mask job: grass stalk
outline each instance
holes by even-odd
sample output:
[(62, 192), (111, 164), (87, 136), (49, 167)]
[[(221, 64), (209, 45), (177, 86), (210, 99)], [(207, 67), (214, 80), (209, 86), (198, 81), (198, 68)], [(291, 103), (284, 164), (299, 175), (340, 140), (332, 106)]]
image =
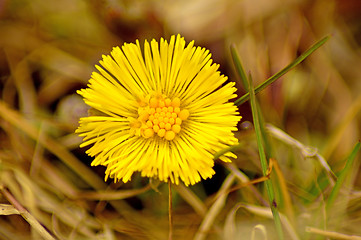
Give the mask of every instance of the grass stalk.
[(168, 239), (171, 240), (173, 239), (173, 224), (172, 207), (172, 188), (170, 180), (168, 182), (169, 201), (169, 212), (168, 210), (169, 218), (169, 235)]
[(326, 210), (328, 211), (332, 206), (335, 200), (339, 193), (342, 186), (345, 181), (346, 177), (349, 175), (352, 168), (353, 163), (356, 156), (361, 147), (361, 143), (359, 141), (354, 147), (350, 154), (347, 158), (346, 161), (345, 166), (340, 173), (340, 174), (336, 182), (336, 183), (331, 192), (326, 203)]
[[(251, 79), (251, 75), (248, 79), (248, 85), (250, 96), (250, 100), (254, 125), (256, 136), (257, 143), (258, 147), (262, 170), (264, 176), (267, 176), (268, 163), (267, 162), (264, 146), (264, 141), (262, 135), (257, 104), (256, 101), (255, 95), (252, 78)], [(278, 236), (280, 240), (284, 239), (283, 233), (282, 226), (278, 210), (273, 187), (271, 180), (266, 180), (265, 185), (269, 199), (270, 205), (274, 220)]]
[[(304, 60), (310, 55), (324, 44), (325, 44), (330, 37), (331, 36), (326, 36), (319, 41), (313, 45), (306, 51), (303, 53), (292, 62), (284, 68), (253, 89), (256, 95), (258, 93), (261, 91), (281, 77), (300, 63)], [(240, 75), (242, 83), (246, 86), (247, 86), (245, 80), (246, 79), (245, 74), (242, 67), (241, 66), (236, 50), (234, 46), (231, 46), (231, 54), (238, 73)], [(235, 101), (235, 105), (239, 106), (240, 105), (248, 100), (249, 100), (250, 96), (249, 92), (248, 92)]]

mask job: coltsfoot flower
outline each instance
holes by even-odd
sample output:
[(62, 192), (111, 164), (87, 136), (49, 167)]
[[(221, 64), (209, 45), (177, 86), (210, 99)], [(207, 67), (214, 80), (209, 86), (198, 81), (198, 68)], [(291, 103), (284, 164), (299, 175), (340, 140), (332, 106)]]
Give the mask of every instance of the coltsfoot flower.
[[(234, 83), (230, 82), (226, 83), (227, 77), (220, 74), (218, 70), (219, 65), (212, 63), (211, 56), (208, 50), (200, 47), (195, 47), (193, 41), (186, 46), (186, 41), (180, 36), (171, 36), (169, 43), (162, 38), (159, 43), (155, 40), (145, 42), (143, 52), (138, 41), (118, 47), (113, 48), (111, 55), (103, 56), (100, 65), (96, 67), (99, 72), (93, 72), (87, 88), (77, 91), (84, 99), (85, 103), (93, 109), (93, 114), (80, 119), (80, 125), (76, 132), (85, 139), (81, 147), (91, 145), (86, 153), (94, 158), (92, 166), (101, 165), (106, 166), (106, 180), (110, 177), (125, 182), (129, 181), (134, 172), (140, 172), (143, 177), (157, 178), (161, 181), (170, 181), (176, 184), (181, 180), (185, 185), (194, 184), (203, 179), (210, 178), (215, 173), (213, 169), (214, 163), (213, 154), (224, 148), (237, 143), (233, 131), (237, 131), (236, 125), (241, 118), (237, 111), (237, 107), (229, 100), (236, 97)], [(237, 157), (230, 152), (219, 158), (226, 162), (230, 162), (230, 157)]]

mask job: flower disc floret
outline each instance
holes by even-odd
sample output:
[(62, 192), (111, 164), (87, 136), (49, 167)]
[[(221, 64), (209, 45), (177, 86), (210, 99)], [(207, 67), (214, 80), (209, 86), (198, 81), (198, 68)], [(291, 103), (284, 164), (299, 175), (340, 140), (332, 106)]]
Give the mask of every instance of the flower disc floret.
[(130, 123), (130, 127), (134, 133), (139, 133), (142, 137), (147, 138), (151, 138), (157, 136), (166, 140), (170, 141), (174, 139), (179, 132), (180, 134), (182, 122), (186, 120), (189, 116), (189, 111), (186, 109), (180, 109), (180, 99), (177, 97), (171, 99), (163, 95), (158, 94), (153, 96), (148, 96), (148, 100), (145, 107), (143, 105), (138, 108), (138, 119), (134, 122)]

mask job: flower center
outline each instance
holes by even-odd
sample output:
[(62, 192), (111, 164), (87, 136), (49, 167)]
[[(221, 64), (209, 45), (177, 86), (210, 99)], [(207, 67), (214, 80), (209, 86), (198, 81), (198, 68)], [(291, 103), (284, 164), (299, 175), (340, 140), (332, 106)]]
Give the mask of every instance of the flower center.
[(138, 107), (138, 115), (137, 124), (133, 124), (133, 127), (140, 128), (138, 134), (145, 138), (149, 138), (156, 135), (169, 141), (173, 140), (175, 137), (181, 130), (182, 121), (186, 120), (189, 116), (189, 111), (186, 109), (180, 109), (180, 99), (176, 97), (171, 100), (171, 99), (163, 95), (157, 96), (149, 96), (147, 100), (145, 106)]

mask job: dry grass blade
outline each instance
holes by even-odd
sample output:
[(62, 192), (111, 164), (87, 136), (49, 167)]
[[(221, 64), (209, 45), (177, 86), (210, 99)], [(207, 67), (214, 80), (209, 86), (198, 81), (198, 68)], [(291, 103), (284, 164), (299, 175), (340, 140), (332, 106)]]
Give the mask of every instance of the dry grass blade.
[(348, 235), (336, 232), (323, 230), (322, 229), (318, 229), (313, 227), (306, 227), (306, 232), (312, 233), (323, 236), (328, 238), (344, 240), (361, 240), (361, 236), (352, 235)]
[(202, 222), (194, 238), (196, 240), (202, 240), (206, 238), (208, 232), (212, 226), (216, 218), (221, 211), (224, 206), (226, 199), (228, 195), (227, 192), (231, 186), (235, 178), (234, 174), (230, 174), (223, 183), (222, 186), (218, 192), (218, 195), (215, 202), (213, 204), (209, 209), (207, 213), (204, 217)]
[(11, 124), (20, 129), (30, 137), (35, 140), (39, 140), (39, 143), (43, 145), (44, 147), (57, 156), (70, 168), (86, 181), (90, 185), (96, 189), (104, 189), (106, 186), (104, 182), (93, 171), (88, 168), (83, 164), (61, 145), (59, 144), (53, 139), (45, 135), (40, 139), (38, 139), (39, 131), (29, 123), (19, 114), (15, 111), (6, 106), (1, 100), (0, 103), (0, 116)]
[(18, 210), (12, 205), (6, 204), (0, 204), (0, 215), (7, 215), (20, 214)]
[(270, 124), (267, 124), (266, 128), (271, 135), (281, 141), (289, 145), (298, 148), (301, 153), (304, 157), (314, 157), (318, 159), (321, 165), (325, 170), (326, 172), (331, 185), (333, 186), (335, 183), (334, 178), (336, 178), (336, 176), (331, 169), (329, 165), (323, 156), (319, 154), (317, 149), (313, 147), (307, 146), (303, 144), (297, 140), (293, 138), (286, 133), (280, 129), (275, 127)]
[[(242, 207), (255, 214), (261, 216), (271, 219), (273, 218), (272, 212), (269, 208), (265, 207), (263, 207), (247, 204), (241, 204), (241, 208)], [(290, 239), (295, 240), (299, 240), (299, 238), (295, 230), (290, 223), (287, 217), (285, 216), (281, 213), (279, 213), (282, 224), (285, 230), (288, 232)]]
[(224, 239), (235, 239), (236, 235), (236, 224), (235, 217), (237, 210), (242, 206), (239, 204), (235, 206), (234, 206), (227, 215), (224, 226), (224, 231), (223, 229), (224, 235)]
[(35, 219), (40, 222), (44, 226), (49, 229), (52, 224), (48, 217), (51, 214), (54, 218), (59, 219), (62, 223), (62, 227), (66, 226), (72, 229), (74, 233), (83, 235), (92, 238), (97, 230), (101, 229), (101, 224), (90, 216), (83, 207), (60, 198), (55, 195), (51, 194), (43, 189), (24, 172), (7, 164), (3, 164), (2, 181), (13, 197), (14, 201), (31, 213), (33, 219)]
[(174, 185), (173, 187), (178, 193), (194, 210), (198, 215), (202, 217), (206, 215), (207, 209), (203, 202), (188, 188), (182, 184), (180, 185)]
[(143, 193), (151, 189), (150, 185), (148, 185), (144, 187), (139, 189), (125, 190), (110, 191), (82, 192), (77, 193), (75, 197), (77, 199), (99, 200), (118, 200), (133, 197)]
[(264, 205), (267, 206), (268, 204), (267, 200), (266, 200), (252, 184), (248, 184), (250, 181), (250, 179), (233, 164), (235, 163), (229, 163), (231, 164), (226, 164), (227, 169), (229, 169), (236, 177), (241, 183), (242, 186), (242, 184), (246, 184), (247, 188), (249, 188), (252, 193), (252, 196), (259, 201)]
[(32, 215), (15, 199), (5, 188), (1, 187), (0, 186), (0, 191), (19, 213), (32, 227), (38, 234), (46, 240), (55, 240), (55, 238), (49, 234), (49, 233), (36, 218)]
[(252, 229), (252, 233), (251, 240), (259, 240), (259, 238), (256, 238), (256, 230), (257, 230), (262, 233), (263, 239), (266, 240), (268, 239), (267, 235), (267, 231), (264, 225), (259, 224), (257, 225)]

